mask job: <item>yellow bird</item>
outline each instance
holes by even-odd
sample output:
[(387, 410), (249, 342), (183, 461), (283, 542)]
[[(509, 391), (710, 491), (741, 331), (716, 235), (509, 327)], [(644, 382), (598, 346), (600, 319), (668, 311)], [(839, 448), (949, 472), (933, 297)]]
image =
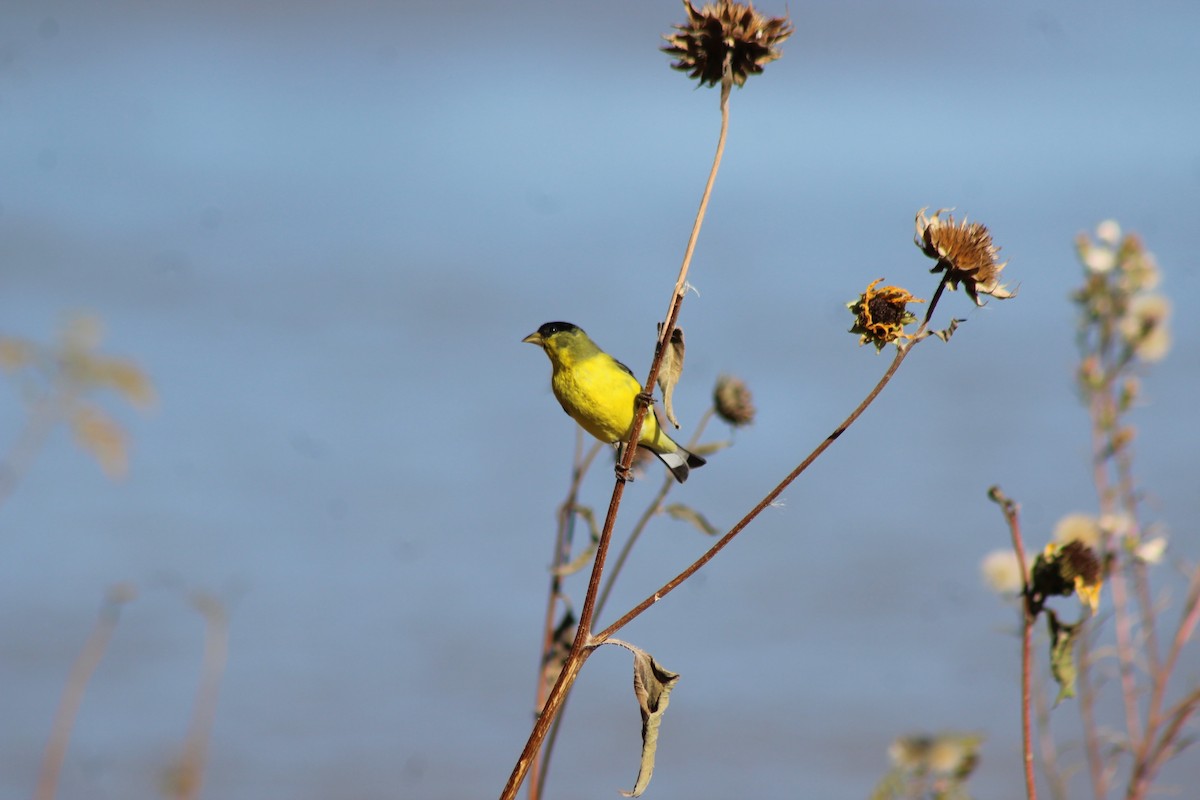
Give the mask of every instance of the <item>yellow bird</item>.
[[(604, 443), (619, 443), (627, 440), (632, 426), (636, 398), (643, 388), (630, 369), (600, 349), (583, 330), (568, 322), (548, 322), (521, 341), (541, 346), (552, 364), (552, 389), (562, 408), (587, 432)], [(706, 464), (704, 459), (688, 451), (670, 438), (661, 428), (653, 409), (649, 409), (644, 418), (638, 444), (658, 456), (681, 484), (687, 479), (689, 470)]]

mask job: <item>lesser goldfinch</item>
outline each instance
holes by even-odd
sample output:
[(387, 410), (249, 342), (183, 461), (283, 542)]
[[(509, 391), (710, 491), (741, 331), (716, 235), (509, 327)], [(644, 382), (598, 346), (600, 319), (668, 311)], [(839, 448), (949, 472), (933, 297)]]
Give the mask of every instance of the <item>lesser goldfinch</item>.
[[(642, 386), (629, 368), (600, 349), (583, 330), (568, 322), (548, 322), (521, 341), (541, 346), (552, 364), (552, 390), (565, 412), (590, 434), (604, 443), (620, 443), (627, 439), (632, 425), (637, 395), (642, 392)], [(706, 464), (704, 459), (688, 451), (674, 441), (662, 430), (652, 408), (644, 417), (638, 444), (658, 456), (681, 484), (687, 479), (689, 470)]]

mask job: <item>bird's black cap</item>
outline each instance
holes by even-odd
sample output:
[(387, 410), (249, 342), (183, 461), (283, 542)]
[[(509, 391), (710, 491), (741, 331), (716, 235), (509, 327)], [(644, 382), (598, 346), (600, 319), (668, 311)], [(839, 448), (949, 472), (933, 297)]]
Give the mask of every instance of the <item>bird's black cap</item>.
[(537, 332), (542, 338), (547, 338), (557, 333), (566, 331), (567, 332), (580, 330), (577, 326), (569, 322), (557, 321), (546, 323), (539, 327)]

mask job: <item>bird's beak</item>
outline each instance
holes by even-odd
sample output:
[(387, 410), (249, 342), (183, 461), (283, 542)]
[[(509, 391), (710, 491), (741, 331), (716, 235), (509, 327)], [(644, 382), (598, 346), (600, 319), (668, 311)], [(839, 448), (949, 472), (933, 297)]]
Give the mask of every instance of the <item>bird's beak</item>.
[(540, 346), (544, 346), (544, 340), (540, 333), (536, 332), (530, 334), (521, 340), (522, 342), (529, 343)]

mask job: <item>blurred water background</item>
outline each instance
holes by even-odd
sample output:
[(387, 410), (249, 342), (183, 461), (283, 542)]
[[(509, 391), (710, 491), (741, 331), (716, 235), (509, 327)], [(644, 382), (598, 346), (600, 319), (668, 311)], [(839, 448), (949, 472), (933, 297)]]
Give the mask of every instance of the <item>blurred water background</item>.
[[(204, 621), (188, 604), (195, 590), (219, 596), (230, 610), (231, 645), (205, 778), (206, 798), (459, 798), (497, 795), (528, 732), (555, 510), (566, 490), (576, 433), (549, 393), (546, 358), (519, 340), (546, 320), (569, 319), (644, 375), (717, 137), (717, 92), (695, 89), (655, 48), (683, 12), (677, 3), (299, 2), (6, 2), (0, 14), (0, 333), (48, 341), (73, 311), (103, 318), (106, 352), (135, 358), (157, 385), (158, 409), (143, 416), (113, 405), (133, 440), (129, 478), (115, 485), (59, 430), (0, 511), (0, 796), (29, 797), (60, 693), (109, 585), (129, 580), (139, 588), (85, 697), (63, 772), (61, 798), (152, 798), (183, 740), (200, 672)], [(753, 389), (759, 418), (671, 497), (695, 505), (720, 527), (731, 524), (840, 422), (888, 364), (849, 335), (845, 304), (881, 275), (927, 298), (936, 281), (910, 239), (916, 210), (949, 206), (991, 227), (1020, 297), (977, 311), (957, 292), (941, 308), (968, 320), (949, 345), (923, 344), (870, 412), (729, 551), (622, 634), (683, 675), (664, 725), (652, 797), (864, 797), (887, 768), (887, 745), (897, 734), (950, 728), (987, 733), (975, 794), (1007, 799), (1020, 793), (1017, 617), (981, 585), (979, 559), (1009, 540), (985, 489), (996, 482), (1022, 502), (1027, 539), (1037, 549), (1063, 514), (1097, 508), (1088, 468), (1087, 419), (1073, 390), (1075, 235), (1110, 217), (1145, 236), (1175, 303), (1172, 353), (1147, 379), (1136, 450), (1148, 517), (1171, 533), (1171, 558), (1197, 559), (1200, 330), (1185, 301), (1199, 290), (1196, 250), (1200, 196), (1200, 6), (1191, 2), (942, 3), (927, 0), (790, 6), (797, 28), (781, 60), (733, 96), (730, 140), (682, 311), (689, 356), (675, 405), (689, 435), (720, 372), (739, 374)], [(602, 797), (633, 784), (639, 745), (627, 654), (614, 648), (593, 657), (570, 705), (549, 782), (551, 797)], [(707, 546), (687, 525), (665, 520), (653, 526), (612, 598), (614, 610), (640, 600)], [(0, 394), (5, 448), (25, 419), (19, 396)], [(606, 466), (589, 476), (582, 500), (603, 508), (613, 482)], [(1187, 755), (1166, 773), (1167, 784), (1197, 785), (1200, 763)], [(1056, 711), (1070, 759), (1079, 760), (1074, 705)], [(625, 494), (629, 521), (658, 488), (655, 473)], [(1182, 685), (1195, 685), (1200, 658), (1181, 665)]]

